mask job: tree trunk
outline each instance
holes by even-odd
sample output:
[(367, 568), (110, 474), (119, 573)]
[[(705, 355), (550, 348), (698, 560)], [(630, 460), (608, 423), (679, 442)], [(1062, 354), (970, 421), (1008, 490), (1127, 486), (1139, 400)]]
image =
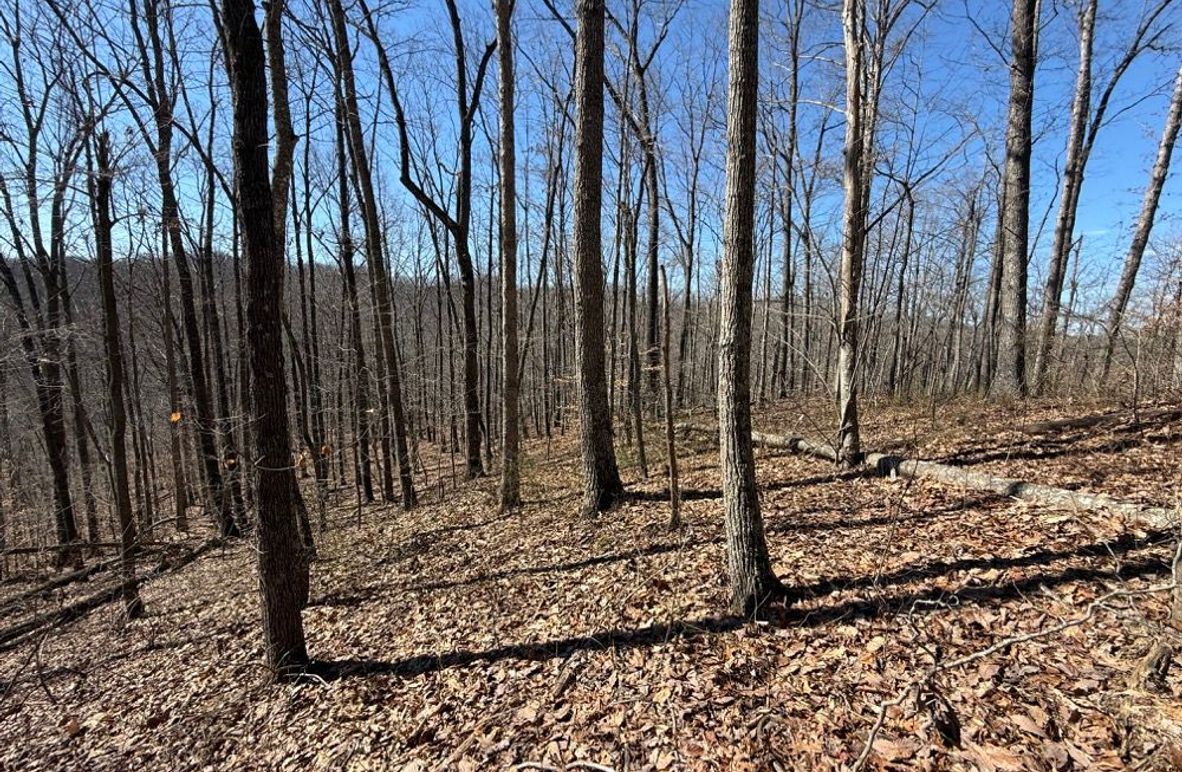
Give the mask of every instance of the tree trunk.
[(750, 395), (750, 358), (754, 264), (754, 238), (756, 127), (758, 88), (758, 34), (759, 16), (757, 0), (731, 0), (729, 23), (729, 79), (727, 113), (726, 187), (722, 266), (720, 270), (720, 313), (718, 347), (718, 402), (726, 551), (733, 610), (744, 615), (759, 615), (769, 601), (784, 594), (784, 588), (771, 570), (756, 484), (751, 434)]
[(347, 154), (344, 137), (345, 111), (343, 98), (337, 93), (336, 148), (340, 214), (338, 230), (339, 256), (343, 277), (345, 300), (348, 307), (349, 343), (353, 350), (351, 379), (355, 393), (354, 399), (355, 415), (354, 425), (355, 473), (357, 487), (365, 502), (373, 503), (374, 496), (370, 456), (369, 373), (366, 362), (361, 313), (353, 255), (354, 249), (350, 233), (350, 211), (349, 176), (347, 172)]
[[(366, 253), (368, 265), (377, 285), (379, 323), (386, 366), (386, 382), (381, 384), (391, 411), (402, 506), (406, 509), (413, 508), (417, 502), (408, 455), (400, 376), (394, 354), (394, 316), (391, 285), (385, 263), (377, 203), (358, 108), (351, 50), (346, 31), (344, 12), (339, 0), (329, 0), (345, 105), (346, 129), (362, 199), (361, 204), (366, 236)], [(477, 464), (479, 464), (479, 438), (477, 434)]]
[(575, 58), (575, 88), (576, 118), (573, 240), (576, 326), (575, 334), (585, 494), (583, 508), (587, 514), (612, 508), (623, 495), (613, 444), (612, 421), (608, 406), (603, 335), (603, 274), (601, 252), (601, 215), (604, 91), (604, 0), (576, 0), (576, 12), (578, 21)]
[[(88, 539), (92, 543), (100, 540), (97, 506), (93, 485), (93, 462), (86, 428), (90, 421), (83, 397), (81, 377), (78, 366), (74, 335), (70, 334), (65, 339), (67, 381), (70, 387), (74, 443), (78, 458)], [(71, 330), (75, 328), (72, 294), (69, 288), (69, 279), (63, 255), (59, 254), (57, 260), (63, 278), (62, 299), (66, 324)]]
[[(0, 360), (0, 551), (7, 549), (9, 544), (8, 537), (7, 511), (4, 500), (5, 494), (11, 492), (9, 481), (10, 470), (14, 463), (12, 455), (8, 399), (8, 363)], [(0, 562), (0, 574), (5, 567)]]
[(275, 151), (272, 171), (271, 186), (274, 205), (274, 225), (276, 240), (281, 249), (285, 246), (286, 212), (294, 162), (294, 151), (298, 138), (293, 129), (289, 102), (285, 50), (282, 32), (282, 23), (288, 0), (268, 0), (264, 6), (267, 61), (274, 115)]
[(104, 344), (107, 368), (107, 386), (111, 427), (111, 448), (113, 496), (119, 532), (121, 589), (124, 611), (129, 620), (143, 615), (143, 605), (138, 593), (135, 570), (135, 553), (137, 538), (136, 524), (132, 514), (126, 446), (127, 414), (125, 400), (123, 355), (113, 272), (111, 201), (112, 174), (109, 155), (109, 137), (105, 132), (99, 135), (97, 146), (97, 173), (91, 187), (96, 223), (96, 247), (103, 318)]
[[(378, 434), (377, 451), (377, 464), (381, 484), (383, 501), (394, 502), (393, 453), (391, 444), (392, 432), (390, 422), (390, 407), (388, 399), (388, 390), (382, 385), (387, 383), (387, 363), (393, 355), (385, 349), (382, 331), (380, 313), (376, 311), (371, 317), (375, 347), (374, 366), (376, 379), (379, 386), (376, 406)], [(377, 288), (379, 283), (376, 279), (369, 282), (371, 308), (376, 309), (382, 308)], [(359, 198), (364, 200), (364, 195), (359, 192)], [(371, 270), (371, 280), (375, 276)]]
[(145, 75), (145, 85), (154, 113), (156, 133), (155, 159), (157, 176), (161, 192), (161, 220), (178, 272), (183, 327), (188, 356), (196, 414), (196, 429), (207, 489), (207, 500), (214, 509), (220, 533), (224, 536), (238, 536), (241, 532), (231, 513), (229, 498), (224, 495), (224, 482), (219, 465), (217, 430), (196, 304), (195, 280), (184, 239), (172, 168), (173, 96), (166, 81), (166, 77), (157, 3), (144, 3), (144, 17), (152, 53), (142, 46), (141, 54), (151, 65)]
[(161, 261), (162, 283), (163, 292), (162, 339), (165, 355), (166, 378), (170, 416), (168, 433), (170, 465), (174, 492), (174, 508), (175, 528), (179, 531), (188, 531), (187, 510), (190, 498), (181, 449), (182, 445), (181, 427), (182, 413), (174, 332), (175, 322), (172, 309), (171, 292), (171, 269), (167, 259)]
[(1079, 17), (1079, 59), (1066, 148), (1064, 176), (1058, 215), (1056, 221), (1044, 294), (1040, 335), (1035, 360), (1033, 383), (1036, 394), (1043, 391), (1053, 350), (1068, 259), (1073, 239), (1074, 225), (1086, 161), (1085, 136), (1090, 108), (1092, 81), (1091, 74), (1095, 19), (1098, 0), (1087, 0)]
[(517, 283), (517, 247), (514, 97), (514, 46), (512, 28), (512, 18), (515, 0), (494, 0), (499, 58), (500, 128), (500, 172), (501, 180), (500, 203), (501, 274), (502, 293), (501, 304), (501, 332), (503, 349), (502, 434), (502, 470), (500, 492), (500, 506), (502, 510), (511, 510), (520, 505), (519, 414), (519, 393)]
[[(645, 141), (646, 151), (646, 160), (644, 173), (648, 202), (648, 230), (646, 246), (646, 329), (645, 334), (646, 354), (645, 359), (648, 391), (655, 403), (658, 392), (660, 360), (659, 329), (658, 315), (660, 306), (658, 292), (660, 225), (660, 205), (655, 138), (650, 135)], [(642, 85), (641, 94), (646, 93)]]
[(1001, 219), (1004, 238), (1001, 266), (1000, 307), (1000, 328), (997, 370), (991, 384), (991, 392), (999, 397), (1020, 398), (1027, 394), (1026, 367), (1026, 331), (1029, 210), (1030, 191), (1031, 125), (1039, 0), (1013, 0), (1011, 19), (1012, 47), (1010, 69), (1010, 96), (1006, 136), (1006, 156), (1003, 185), (1003, 208)]
[(214, 253), (215, 169), (211, 166), (208, 170), (208, 200), (203, 243), (197, 257), (201, 277), (202, 297), (202, 312), (206, 333), (206, 341), (209, 346), (208, 357), (216, 406), (215, 422), (227, 473), (225, 479), (224, 506), (231, 507), (237, 522), (243, 526), (249, 522), (246, 516), (242, 491), (240, 452), (236, 445), (232, 424), (226, 363), (225, 342), (217, 300), (217, 284), (214, 271)]
[[(379, 67), (394, 106), (400, 139), (400, 183), (447, 231), (455, 247), (462, 288), (463, 384), (466, 436), (466, 455), (467, 477), (472, 480), (484, 474), (481, 456), (481, 415), (479, 395), (480, 379), (478, 358), (479, 336), (476, 312), (476, 278), (469, 243), (471, 210), (473, 123), (478, 108), (484, 75), (496, 43), (488, 47), (481, 58), (470, 95), (467, 84), (467, 57), (461, 20), (454, 0), (446, 0), (453, 40), (455, 61), (459, 157), (455, 191), (456, 211), (454, 216), (429, 195), (412, 177), (409, 131), (393, 72), (368, 5), (362, 0), (358, 4), (364, 17), (368, 33), (377, 50)], [(343, 26), (343, 11), (338, 12), (339, 0), (333, 0), (334, 27), (338, 16)], [(346, 59), (351, 71), (351, 56)]]
[(1117, 338), (1154, 222), (1161, 194), (1168, 172), (1174, 146), (1182, 119), (1182, 67), (1177, 76), (1157, 154), (1129, 249), (1107, 322), (1105, 350), (1101, 374), (1101, 383), (1107, 382)]
[(845, 0), (842, 13), (845, 54), (846, 86), (846, 121), (843, 182), (844, 199), (842, 251), (839, 276), (838, 353), (836, 390), (838, 413), (838, 446), (842, 465), (851, 466), (860, 461), (860, 444), (857, 399), (858, 309), (865, 240), (865, 166), (863, 162), (865, 105), (863, 87), (865, 78), (863, 57), (864, 5), (856, 0)]
[(664, 393), (666, 447), (670, 497), (670, 519), (669, 526), (671, 530), (680, 527), (680, 496), (677, 457), (674, 427), (674, 404), (671, 361), (670, 299), (665, 268), (661, 266), (660, 272), (662, 295), (663, 327), (662, 333), (662, 362)]
[(262, 37), (254, 19), (254, 0), (223, 0), (223, 13), (234, 103), (234, 154), (244, 248), (248, 263), (247, 287), (251, 377), (258, 501), (258, 558), (267, 664), (276, 674), (289, 673), (305, 666), (308, 660), (300, 613), (307, 600), (308, 566), (299, 539), (296, 522), (299, 493), (292, 467), (281, 323), (285, 261), (274, 230), (274, 208), (269, 177), (266, 81)]
[(639, 332), (637, 328), (637, 314), (638, 296), (637, 281), (639, 208), (639, 201), (636, 208), (626, 207), (625, 212), (627, 219), (625, 242), (627, 326), (628, 342), (628, 407), (635, 439), (637, 462), (641, 477), (647, 479), (648, 475), (642, 411), (642, 371)]

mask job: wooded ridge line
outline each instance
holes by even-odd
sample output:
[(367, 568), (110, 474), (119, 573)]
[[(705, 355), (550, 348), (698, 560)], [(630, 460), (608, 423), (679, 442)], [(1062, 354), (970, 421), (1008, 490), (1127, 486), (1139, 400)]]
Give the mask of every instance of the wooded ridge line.
[[(1145, 506), (1105, 495), (1077, 491), (974, 471), (960, 467), (928, 461), (906, 458), (893, 454), (869, 452), (862, 456), (862, 464), (883, 476), (895, 475), (913, 479), (921, 478), (970, 489), (990, 492), (1058, 509), (1111, 512), (1123, 516), (1136, 525), (1157, 529), (1173, 527), (1179, 523), (1179, 512), (1175, 509)], [(751, 437), (753, 443), (764, 447), (782, 449), (835, 462), (839, 459), (838, 451), (831, 445), (801, 437), (771, 434), (752, 430)], [(718, 431), (704, 426), (684, 423), (677, 426), (682, 431), (716, 435)]]

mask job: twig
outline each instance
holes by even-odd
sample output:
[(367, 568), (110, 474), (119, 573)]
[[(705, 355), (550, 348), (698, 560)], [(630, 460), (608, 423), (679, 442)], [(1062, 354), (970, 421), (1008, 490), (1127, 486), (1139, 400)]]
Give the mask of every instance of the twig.
[(917, 687), (919, 683), (913, 683), (891, 700), (881, 703), (877, 708), (877, 718), (858, 757), (850, 769), (855, 772), (863, 767), (871, 752), (873, 743), (885, 722), (888, 709), (902, 704), (907, 698), (911, 691)]

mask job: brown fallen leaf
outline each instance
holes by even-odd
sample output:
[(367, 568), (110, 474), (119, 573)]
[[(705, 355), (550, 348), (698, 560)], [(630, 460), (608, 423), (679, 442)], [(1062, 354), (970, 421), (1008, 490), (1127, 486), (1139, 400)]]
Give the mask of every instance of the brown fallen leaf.
[(914, 738), (906, 738), (895, 740), (883, 737), (879, 737), (873, 742), (872, 749), (883, 761), (890, 762), (904, 761), (915, 756), (922, 745), (920, 741)]

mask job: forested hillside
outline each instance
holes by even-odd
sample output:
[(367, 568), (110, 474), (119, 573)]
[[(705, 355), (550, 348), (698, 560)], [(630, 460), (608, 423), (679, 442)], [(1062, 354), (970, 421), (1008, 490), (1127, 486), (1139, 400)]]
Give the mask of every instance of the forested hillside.
[(729, 0), (208, 0), (3, 0), (0, 24), (0, 769), (935, 769), (1182, 769), (1182, 584), (1182, 253), (1171, 164), (1182, 115), (1182, 7), (1174, 0)]

